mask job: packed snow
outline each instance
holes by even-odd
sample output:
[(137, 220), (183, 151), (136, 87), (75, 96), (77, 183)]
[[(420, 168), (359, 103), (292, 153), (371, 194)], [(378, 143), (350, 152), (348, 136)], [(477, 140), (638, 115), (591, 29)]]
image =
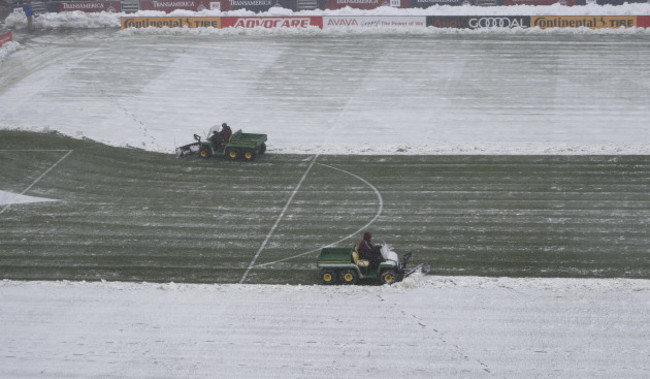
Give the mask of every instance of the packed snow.
[[(650, 280), (442, 277), (415, 275), (393, 286), (339, 286), (217, 285), (87, 282), (0, 282), (0, 377), (389, 377), (418, 378), (497, 377), (646, 378), (650, 376)], [(71, 102), (64, 94), (47, 92), (55, 86), (65, 87), (65, 71), (91, 56), (107, 38), (104, 33), (94, 40), (92, 35), (82, 38), (72, 59), (56, 54), (59, 63), (33, 58), (48, 69), (28, 75), (0, 91), (0, 128), (34, 130), (56, 130), (75, 137), (88, 137), (119, 146), (130, 145), (156, 151), (172, 151), (174, 144), (188, 141), (195, 129), (142, 126), (148, 115), (161, 121), (173, 113), (162, 113), (160, 106), (148, 106), (154, 93), (164, 93), (165, 81), (149, 81), (149, 88), (140, 88), (134, 109), (114, 95), (125, 89), (114, 83), (96, 87), (104, 96), (79, 97), (81, 108), (58, 118), (55, 112)], [(640, 129), (650, 116), (650, 105), (636, 102), (629, 129), (599, 129), (599, 138), (586, 142), (580, 135), (584, 128), (563, 134), (564, 142), (541, 140), (535, 132), (502, 144), (482, 144), (496, 128), (500, 136), (513, 131), (491, 122), (490, 128), (471, 130), (456, 140), (419, 145), (416, 139), (406, 137), (397, 147), (371, 149), (384, 142), (375, 124), (357, 124), (352, 135), (364, 137), (366, 153), (406, 151), (411, 154), (452, 153), (650, 153), (648, 131)], [(408, 9), (313, 11), (300, 14), (435, 14), (444, 15), (497, 14), (501, 15), (566, 14), (629, 15), (650, 14), (650, 4), (636, 4), (619, 7), (598, 6), (572, 7), (434, 7), (424, 10)], [(298, 129), (323, 127), (306, 123), (291, 125), (270, 119), (289, 129), (279, 134), (261, 127), (254, 131), (270, 132), (269, 151), (319, 153), (347, 153), (331, 135), (342, 131), (330, 123), (359, 121), (346, 114), (354, 107), (348, 105), (319, 133)], [(43, 14), (37, 19), (43, 29), (118, 27), (120, 14), (87, 14), (72, 12), (60, 14)], [(20, 14), (11, 14), (4, 24), (17, 31), (17, 41), (0, 48), (0, 70), (5, 70), (15, 54), (29, 55), (33, 45), (20, 31), (26, 22)], [(117, 105), (123, 109), (125, 116), (109, 128), (95, 112)], [(213, 114), (196, 112), (192, 125), (206, 130), (215, 123)], [(226, 120), (248, 131), (267, 115), (259, 114), (242, 121), (232, 116)], [(0, 191), (0, 205), (21, 201), (44, 200)], [(149, 30), (118, 32), (119, 38), (150, 34), (152, 38), (171, 31)], [(32, 114), (11, 111), (28, 101), (40, 107)], [(167, 83), (178, 84), (181, 70), (170, 64)], [(176, 59), (205, 68), (197, 59), (185, 54)], [(306, 140), (299, 143), (282, 137), (300, 131)], [(415, 123), (403, 123), (417, 135), (428, 129)], [(646, 35), (646, 31), (616, 30), (605, 33)], [(169, 105), (174, 93), (155, 98)], [(30, 37), (47, 46), (48, 36)], [(197, 36), (206, 31), (173, 31)], [(107, 60), (118, 58), (119, 51), (108, 52)], [(637, 83), (647, 95), (648, 81)], [(225, 15), (219, 12), (205, 11), (199, 15)], [(274, 9), (270, 12), (290, 15), (290, 11)], [(209, 31), (224, 36), (234, 31)], [(244, 10), (227, 14), (252, 15)], [(565, 33), (602, 33), (582, 30)], [(524, 31), (490, 31), (504, 34)], [(596, 115), (586, 121), (597, 124)], [(92, 78), (109, 79), (95, 73)], [(236, 103), (225, 103), (236, 110)], [(166, 42), (157, 38), (163, 49)]]

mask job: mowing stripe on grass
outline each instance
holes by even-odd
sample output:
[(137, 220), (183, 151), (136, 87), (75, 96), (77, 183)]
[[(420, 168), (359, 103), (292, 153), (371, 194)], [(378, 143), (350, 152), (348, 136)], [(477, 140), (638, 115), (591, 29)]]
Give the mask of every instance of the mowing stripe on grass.
[(288, 200), (274, 224), (259, 249), (250, 263), (247, 269), (239, 282), (240, 284), (244, 282), (250, 271), (254, 266), (256, 261), (268, 242), (284, 215), (296, 194), (299, 190), (302, 184), (313, 167), (319, 155), (317, 154), (312, 161), (308, 167), (294, 190), (290, 196)]
[(362, 177), (345, 170), (325, 164), (319, 163), (319, 165), (339, 171), (349, 175), (359, 180), (369, 186), (377, 196), (379, 202), (379, 206), (376, 215), (366, 224), (356, 231), (335, 242), (320, 247), (316, 249), (278, 260), (257, 265), (256, 267), (263, 267), (286, 261), (314, 253), (319, 251), (323, 248), (334, 246), (348, 239), (358, 236), (358, 234), (366, 229), (376, 221), (382, 213), (384, 204), (381, 194), (376, 187)]
[[(44, 172), (35, 180), (24, 190), (19, 194), (17, 195), (23, 195), (28, 191), (38, 182), (57, 166), (66, 158), (71, 154), (73, 150), (68, 150), (68, 152), (61, 158), (51, 166)], [(0, 210), (0, 215), (7, 211), (11, 206), (13, 202), (9, 201), (9, 205), (8, 203), (4, 208)]]

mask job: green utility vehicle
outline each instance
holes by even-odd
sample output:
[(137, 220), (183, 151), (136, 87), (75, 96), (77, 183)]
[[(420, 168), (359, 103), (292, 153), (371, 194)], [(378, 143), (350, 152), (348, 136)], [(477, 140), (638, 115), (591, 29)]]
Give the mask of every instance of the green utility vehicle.
[(196, 142), (176, 148), (176, 153), (178, 157), (197, 155), (202, 158), (208, 158), (217, 156), (221, 156), (226, 159), (235, 160), (242, 159), (247, 161), (251, 161), (266, 151), (267, 134), (263, 134), (243, 133), (240, 129), (230, 136), (230, 140), (215, 144), (211, 139), (202, 140), (199, 135), (194, 134), (194, 138)]
[(318, 258), (317, 265), (320, 270), (320, 279), (323, 284), (356, 284), (361, 280), (367, 279), (376, 280), (383, 284), (390, 284), (401, 281), (405, 278), (419, 270), (425, 273), (429, 271), (430, 267), (429, 263), (422, 263), (412, 269), (407, 271), (406, 266), (411, 257), (412, 253), (403, 254), (401, 261), (397, 254), (384, 245), (381, 250), (383, 259), (381, 263), (375, 268), (371, 268), (368, 260), (360, 259), (357, 245), (351, 249), (347, 248), (323, 248)]

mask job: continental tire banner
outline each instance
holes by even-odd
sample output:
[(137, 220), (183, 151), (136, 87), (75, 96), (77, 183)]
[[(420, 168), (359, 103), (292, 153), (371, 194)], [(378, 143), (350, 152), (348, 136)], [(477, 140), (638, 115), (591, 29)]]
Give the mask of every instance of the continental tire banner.
[(426, 28), (426, 16), (323, 16), (323, 29), (344, 28), (373, 28), (377, 27), (392, 28), (409, 27), (422, 28)]
[(120, 12), (121, 9), (121, 5), (120, 1), (73, 1), (69, 2), (58, 2), (58, 12), (74, 11), (91, 12), (108, 12), (113, 13)]
[(172, 28), (197, 28), (206, 27), (221, 28), (221, 22), (220, 17), (121, 17), (121, 29), (136, 28), (143, 28), (152, 27), (161, 28), (165, 27)]
[(221, 17), (221, 28), (235, 27), (236, 28), (303, 28), (314, 27), (323, 28), (322, 16), (306, 16), (304, 17), (294, 16), (288, 17)]
[(531, 25), (531, 16), (427, 16), (426, 18), (427, 26), (439, 28), (475, 29), (494, 28), (529, 28)]
[(5, 44), (12, 41), (12, 34), (13, 33), (9, 32), (8, 33), (0, 35), (0, 47), (1, 47)]
[(531, 27), (539, 27), (540, 29), (559, 28), (578, 28), (583, 27), (592, 29), (623, 28), (637, 27), (637, 16), (531, 16)]

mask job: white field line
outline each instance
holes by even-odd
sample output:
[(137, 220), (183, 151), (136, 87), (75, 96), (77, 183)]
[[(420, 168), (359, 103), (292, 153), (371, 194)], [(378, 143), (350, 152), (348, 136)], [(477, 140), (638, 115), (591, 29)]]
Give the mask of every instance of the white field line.
[(357, 236), (360, 232), (365, 230), (377, 220), (383, 211), (383, 199), (380, 192), (378, 191), (376, 187), (363, 178), (357, 175), (345, 170), (332, 166), (320, 163), (319, 165), (339, 171), (349, 175), (361, 181), (371, 188), (377, 196), (379, 203), (377, 212), (373, 219), (353, 233), (335, 242), (325, 245), (313, 250), (275, 261), (257, 265), (256, 267), (262, 267), (293, 259), (299, 257), (317, 252), (324, 248), (333, 246), (353, 237)]
[[(58, 165), (74, 151), (72, 150), (48, 150), (51, 151), (67, 151), (67, 153), (44, 172), (35, 180), (24, 190), (18, 195), (23, 195), (33, 187), (37, 183)], [(0, 215), (7, 211), (12, 205), (12, 201), (8, 201), (10, 202), (0, 211)], [(47, 150), (30, 150), (33, 151), (49, 151)], [(5, 150), (8, 151), (21, 151), (19, 150)]]
[(272, 235), (275, 229), (276, 229), (283, 217), (296, 194), (299, 190), (302, 184), (313, 167), (319, 155), (316, 155), (304, 173), (302, 177), (287, 201), (285, 205), (265, 239), (246, 270), (239, 283), (243, 283), (247, 277), (250, 271), (255, 265), (255, 263), (262, 251), (265, 247)]

